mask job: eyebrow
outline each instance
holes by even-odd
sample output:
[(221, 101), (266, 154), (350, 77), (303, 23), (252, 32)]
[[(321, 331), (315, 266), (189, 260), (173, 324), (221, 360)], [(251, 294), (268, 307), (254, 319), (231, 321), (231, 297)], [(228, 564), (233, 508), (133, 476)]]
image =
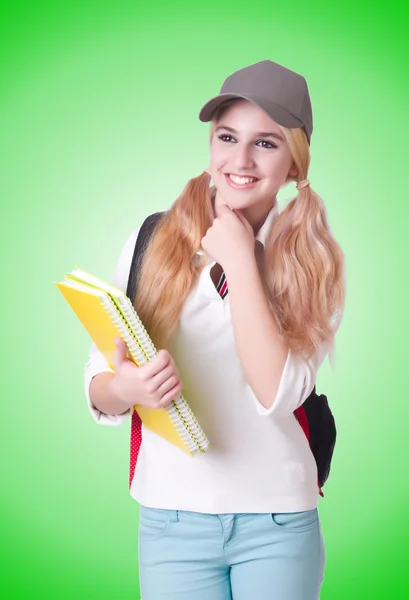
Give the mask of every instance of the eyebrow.
[[(282, 137), (282, 136), (277, 133), (273, 132), (257, 132), (254, 134), (258, 137), (261, 137), (265, 138), (270, 137), (278, 139), (284, 142), (285, 141)], [(217, 127), (216, 126), (215, 132), (216, 132), (222, 129), (237, 135), (238, 133), (235, 129), (225, 126), (221, 125)]]

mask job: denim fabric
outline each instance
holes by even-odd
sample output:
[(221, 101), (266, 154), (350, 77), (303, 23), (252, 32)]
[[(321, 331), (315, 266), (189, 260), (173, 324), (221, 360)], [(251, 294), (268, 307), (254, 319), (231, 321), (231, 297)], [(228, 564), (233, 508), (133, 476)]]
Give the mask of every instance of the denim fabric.
[(139, 525), (139, 569), (142, 600), (318, 600), (324, 575), (325, 551), (318, 509), (292, 513), (234, 514), (205, 514), (192, 512), (150, 508), (141, 506)]

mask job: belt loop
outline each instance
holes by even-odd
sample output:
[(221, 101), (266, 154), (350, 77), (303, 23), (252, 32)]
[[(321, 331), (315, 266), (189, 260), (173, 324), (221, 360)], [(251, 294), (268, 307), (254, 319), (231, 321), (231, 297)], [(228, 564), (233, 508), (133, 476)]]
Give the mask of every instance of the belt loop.
[(179, 520), (179, 511), (177, 510), (174, 510), (170, 511), (170, 521), (173, 522), (178, 522)]

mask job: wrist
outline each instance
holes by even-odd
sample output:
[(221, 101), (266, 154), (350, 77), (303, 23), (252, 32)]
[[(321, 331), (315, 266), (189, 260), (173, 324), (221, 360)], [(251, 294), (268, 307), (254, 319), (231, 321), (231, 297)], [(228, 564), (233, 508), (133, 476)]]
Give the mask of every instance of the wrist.
[(108, 383), (108, 387), (109, 393), (113, 401), (119, 406), (120, 414), (124, 413), (132, 407), (133, 403), (130, 405), (122, 396), (118, 387), (118, 377), (114, 374), (110, 379)]
[(258, 267), (257, 266), (256, 258), (254, 253), (243, 252), (235, 256), (235, 260), (229, 264), (228, 263), (224, 269), (225, 273), (228, 280), (237, 277), (240, 279), (242, 278), (244, 273), (252, 272), (253, 270), (257, 271)]

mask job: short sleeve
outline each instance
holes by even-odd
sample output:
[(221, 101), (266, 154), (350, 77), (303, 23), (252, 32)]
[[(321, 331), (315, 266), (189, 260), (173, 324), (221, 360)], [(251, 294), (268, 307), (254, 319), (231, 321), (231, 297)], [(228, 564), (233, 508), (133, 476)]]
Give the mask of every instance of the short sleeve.
[[(120, 425), (131, 415), (131, 408), (119, 415), (108, 415), (98, 410), (93, 404), (90, 397), (90, 385), (93, 377), (102, 372), (109, 372), (114, 373), (114, 371), (110, 366), (103, 355), (93, 342), (89, 352), (89, 357), (84, 368), (84, 389), (87, 402), (92, 418), (99, 424), (108, 425)], [(139, 231), (139, 227), (131, 232), (122, 250), (114, 270), (114, 275), (112, 279), (112, 284), (124, 291), (126, 291), (133, 254), (137, 238)]]
[(271, 407), (267, 409), (258, 399), (251, 388), (247, 383), (247, 390), (260, 416), (269, 416), (286, 417), (293, 413), (297, 408), (301, 406), (311, 393), (316, 382), (316, 377), (319, 369), (329, 351), (329, 343), (323, 342), (309, 360), (302, 359), (299, 355), (295, 355), (289, 350), (275, 399)]

